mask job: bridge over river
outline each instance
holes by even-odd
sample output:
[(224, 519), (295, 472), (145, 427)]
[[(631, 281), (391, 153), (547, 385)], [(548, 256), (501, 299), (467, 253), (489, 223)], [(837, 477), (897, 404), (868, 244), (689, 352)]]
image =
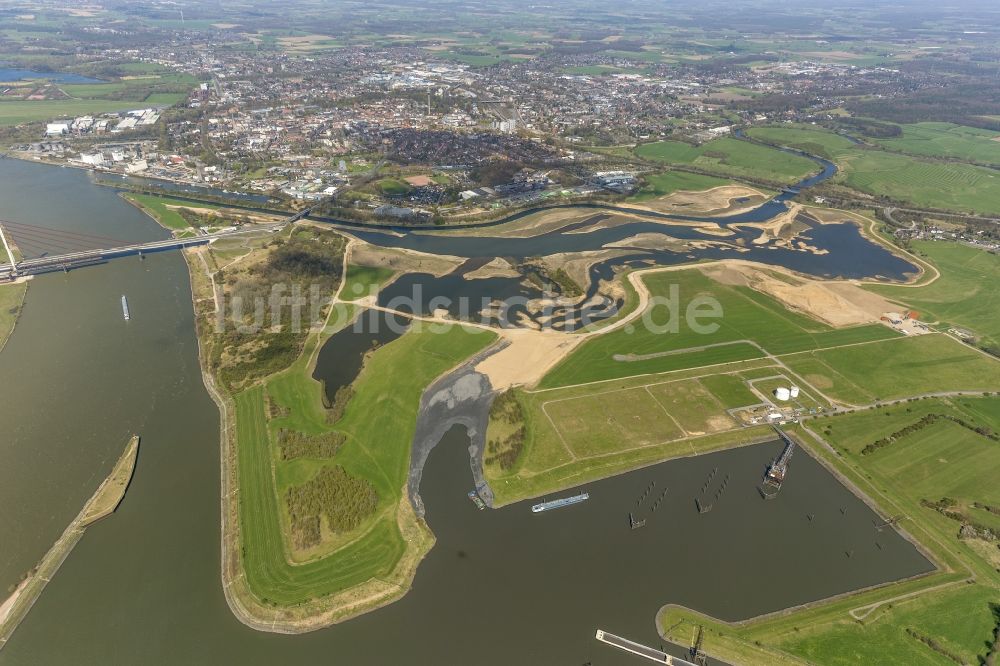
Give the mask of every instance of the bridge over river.
[[(220, 239), (264, 231), (274, 232), (308, 215), (311, 209), (307, 208), (278, 223), (262, 225), (248, 225), (235, 229), (208, 234), (172, 238), (142, 243), (118, 244), (112, 239), (61, 232), (9, 222), (0, 221), (0, 240), (7, 263), (0, 263), (0, 281), (11, 280), (26, 276), (59, 271), (66, 271), (81, 267), (103, 263), (114, 258), (180, 249), (210, 243)], [(70, 250), (54, 254), (44, 253), (39, 257), (17, 259), (10, 244), (21, 233), (30, 243), (42, 243), (48, 234), (48, 242), (56, 246), (82, 241), (96, 242), (102, 246), (86, 249)], [(12, 227), (18, 230), (15, 234), (10, 233)]]

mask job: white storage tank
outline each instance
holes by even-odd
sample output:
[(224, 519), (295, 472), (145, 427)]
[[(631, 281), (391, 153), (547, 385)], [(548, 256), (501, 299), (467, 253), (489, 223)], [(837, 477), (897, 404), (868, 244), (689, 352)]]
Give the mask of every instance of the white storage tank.
[(793, 398), (797, 398), (799, 395), (800, 390), (798, 386), (791, 386), (790, 389), (790, 397)]
[(781, 401), (785, 401), (789, 400), (791, 394), (789, 388), (783, 387), (779, 387), (773, 392), (776, 398)]

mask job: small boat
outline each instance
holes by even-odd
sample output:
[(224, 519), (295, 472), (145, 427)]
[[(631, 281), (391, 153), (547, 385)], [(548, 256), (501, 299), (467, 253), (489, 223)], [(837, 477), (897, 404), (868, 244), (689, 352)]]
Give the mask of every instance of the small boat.
[(484, 510), (486, 507), (486, 505), (475, 490), (468, 492), (469, 498), (476, 506), (479, 510)]
[(125, 295), (122, 295), (121, 300), (122, 312), (124, 320), (129, 321), (130, 319), (130, 314), (127, 299)]

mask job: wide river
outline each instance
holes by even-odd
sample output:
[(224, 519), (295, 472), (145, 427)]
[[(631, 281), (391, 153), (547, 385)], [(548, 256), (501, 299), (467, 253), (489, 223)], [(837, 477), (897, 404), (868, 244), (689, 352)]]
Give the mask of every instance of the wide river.
[[(419, 568), (411, 592), (395, 604), (335, 627), (300, 636), (266, 634), (247, 629), (230, 613), (222, 594), (219, 564), (219, 415), (201, 383), (186, 267), (179, 253), (167, 253), (37, 278), (31, 282), (24, 312), (0, 360), (0, 590), (4, 590), (45, 553), (110, 468), (132, 431), (143, 435), (136, 476), (117, 514), (91, 527), (0, 654), (0, 664), (434, 664), (636, 664), (635, 660), (593, 640), (598, 627), (656, 646), (654, 614), (663, 603), (681, 603), (732, 620), (927, 571), (931, 565), (897, 533), (873, 530), (874, 514), (808, 455), (797, 453), (779, 499), (764, 503), (754, 490), (765, 464), (781, 449), (777, 442), (665, 463), (586, 486), (592, 501), (564, 510), (534, 516), (526, 503), (479, 513), (464, 495), (472, 486), (464, 431), (453, 429), (430, 455), (420, 490), (437, 544)], [(0, 159), (0, 218), (129, 240), (161, 238), (166, 233), (110, 190), (94, 186), (84, 172)], [(713, 468), (732, 476), (725, 494), (710, 514), (697, 514), (692, 500)], [(629, 531), (626, 514), (650, 482), (666, 496), (643, 530)], [(120, 312), (120, 295), (127, 294), (133, 319), (125, 323)], [(336, 381), (336, 353), (326, 350), (332, 380)]]

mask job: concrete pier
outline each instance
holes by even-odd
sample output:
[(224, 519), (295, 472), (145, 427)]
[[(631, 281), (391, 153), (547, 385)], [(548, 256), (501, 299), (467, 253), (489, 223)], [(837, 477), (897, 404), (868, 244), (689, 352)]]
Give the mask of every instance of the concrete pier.
[(639, 656), (656, 663), (674, 666), (698, 666), (693, 663), (667, 654), (661, 651), (604, 631), (599, 629), (595, 634), (598, 640), (622, 650)]

